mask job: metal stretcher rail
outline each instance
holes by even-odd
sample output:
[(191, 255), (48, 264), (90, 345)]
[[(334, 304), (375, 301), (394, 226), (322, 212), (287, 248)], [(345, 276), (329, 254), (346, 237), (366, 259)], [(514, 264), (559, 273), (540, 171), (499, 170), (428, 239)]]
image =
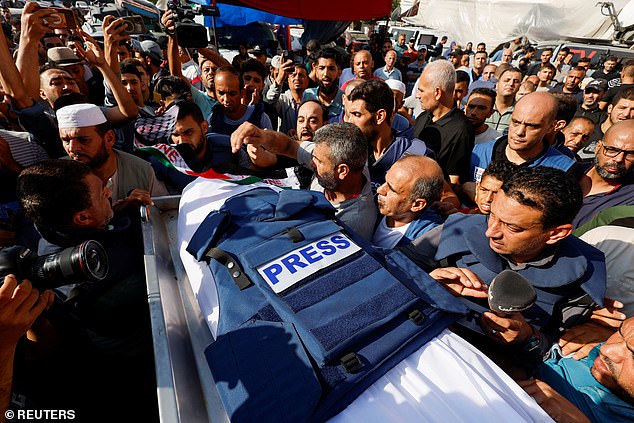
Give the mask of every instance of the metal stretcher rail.
[(186, 273), (180, 260), (177, 242), (177, 228), (179, 196), (153, 197), (154, 205), (141, 207), (142, 231), (144, 246), (144, 257), (148, 298), (152, 327), (160, 421), (170, 423), (229, 422), (219, 397), (203, 351), (213, 340), (193, 293)]

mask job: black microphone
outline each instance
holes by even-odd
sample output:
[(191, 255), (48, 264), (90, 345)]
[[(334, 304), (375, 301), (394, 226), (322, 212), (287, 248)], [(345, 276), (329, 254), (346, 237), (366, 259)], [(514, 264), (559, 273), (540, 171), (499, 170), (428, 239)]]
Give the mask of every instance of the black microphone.
[(479, 322), (481, 315), (489, 311), (504, 314), (508, 314), (514, 312), (520, 312), (528, 309), (536, 302), (536, 292), (528, 280), (517, 272), (510, 270), (504, 270), (497, 275), (489, 285), (488, 294), (488, 309), (476, 301), (472, 301), (466, 297), (459, 297), (469, 309), (467, 316), (459, 321), (460, 325), (480, 334), (484, 334)]
[(504, 270), (496, 276), (489, 286), (488, 295), (488, 301), (490, 309), (495, 312), (506, 313), (520, 312), (528, 309), (536, 302), (536, 294), (535, 290), (529, 281), (520, 274), (512, 270)]

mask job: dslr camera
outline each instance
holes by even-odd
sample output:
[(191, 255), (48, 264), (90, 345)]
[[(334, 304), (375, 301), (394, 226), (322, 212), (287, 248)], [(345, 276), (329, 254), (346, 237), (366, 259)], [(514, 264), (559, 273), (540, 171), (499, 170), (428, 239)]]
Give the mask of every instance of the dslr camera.
[(196, 4), (192, 5), (182, 4), (180, 0), (169, 0), (167, 5), (168, 9), (174, 11), (176, 16), (175, 21), (175, 29), (173, 32), (177, 35), (178, 43), (181, 47), (190, 48), (203, 48), (208, 46), (208, 30), (202, 25), (194, 22), (195, 16), (212, 16), (216, 17), (220, 16), (218, 7), (214, 6), (202, 5)]
[(0, 276), (14, 274), (19, 280), (28, 279), (39, 289), (52, 289), (60, 286), (84, 282), (101, 282), (107, 277), (109, 268), (108, 256), (103, 246), (95, 240), (87, 240), (76, 246), (70, 247), (59, 252), (47, 255), (39, 256), (28, 248), (21, 246), (13, 246), (0, 249)]

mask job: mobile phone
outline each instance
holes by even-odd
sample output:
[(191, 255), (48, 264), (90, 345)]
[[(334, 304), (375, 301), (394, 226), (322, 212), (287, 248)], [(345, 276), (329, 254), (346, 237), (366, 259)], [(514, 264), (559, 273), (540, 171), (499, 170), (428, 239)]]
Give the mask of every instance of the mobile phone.
[(281, 61), (284, 63), (289, 60), (295, 61), (294, 60), (294, 53), (293, 51), (285, 50), (282, 53)]
[(125, 29), (124, 32), (128, 34), (144, 34), (148, 32), (146, 28), (142, 17), (137, 15), (133, 15), (131, 16), (127, 16), (123, 18), (124, 20), (123, 25), (125, 25)]
[(74, 10), (69, 8), (49, 8), (56, 12), (49, 15), (44, 18), (46, 22), (49, 27), (54, 28), (74, 29), (78, 27), (78, 21)]

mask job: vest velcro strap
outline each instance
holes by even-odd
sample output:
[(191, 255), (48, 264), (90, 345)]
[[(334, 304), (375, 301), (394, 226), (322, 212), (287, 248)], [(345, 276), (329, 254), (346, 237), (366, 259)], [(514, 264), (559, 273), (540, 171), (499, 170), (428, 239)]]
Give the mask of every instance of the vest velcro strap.
[(352, 352), (342, 357), (340, 360), (341, 363), (346, 372), (350, 373), (354, 373), (360, 370), (364, 365), (363, 363), (356, 353)]
[(212, 248), (207, 252), (207, 256), (216, 260), (226, 268), (232, 277), (233, 281), (240, 290), (243, 290), (254, 284), (252, 282), (244, 272), (239, 263), (231, 256), (223, 250), (218, 248)]

